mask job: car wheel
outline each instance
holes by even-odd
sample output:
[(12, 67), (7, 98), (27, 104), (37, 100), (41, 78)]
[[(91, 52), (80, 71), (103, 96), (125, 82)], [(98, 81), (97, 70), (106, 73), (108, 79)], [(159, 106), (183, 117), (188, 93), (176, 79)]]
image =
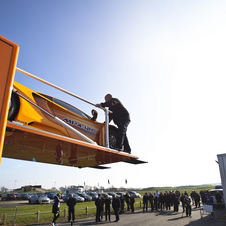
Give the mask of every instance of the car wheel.
[(109, 127), (109, 146), (112, 150), (113, 149), (116, 147), (117, 135), (117, 128), (113, 127)]
[(20, 107), (20, 103), (19, 96), (13, 92), (12, 93), (10, 103), (10, 105), (8, 115), (8, 120), (13, 121), (16, 117), (19, 111)]

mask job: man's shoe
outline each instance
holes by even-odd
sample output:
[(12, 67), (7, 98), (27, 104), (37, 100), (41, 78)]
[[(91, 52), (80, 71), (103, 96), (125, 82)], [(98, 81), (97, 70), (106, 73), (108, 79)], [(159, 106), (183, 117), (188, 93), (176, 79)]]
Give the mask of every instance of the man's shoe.
[(52, 222), (51, 221), (52, 226), (56, 225)]
[(127, 152), (125, 153), (131, 154), (131, 150), (124, 150), (124, 152)]
[(121, 151), (122, 151), (122, 148), (116, 147), (115, 146), (114, 150)]

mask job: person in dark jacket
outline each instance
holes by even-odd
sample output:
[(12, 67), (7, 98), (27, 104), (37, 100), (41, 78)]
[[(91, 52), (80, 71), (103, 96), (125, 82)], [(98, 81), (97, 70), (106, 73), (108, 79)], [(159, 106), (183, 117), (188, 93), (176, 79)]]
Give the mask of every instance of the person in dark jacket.
[(101, 219), (102, 221), (104, 214), (104, 207), (105, 199), (102, 195), (101, 199), (102, 203), (101, 201), (100, 213)]
[(123, 194), (121, 194), (120, 198), (119, 198), (121, 203), (121, 207), (120, 214), (123, 214), (124, 212), (125, 202), (125, 198)]
[(184, 193), (182, 193), (180, 199), (180, 200), (182, 204), (183, 213), (185, 210), (185, 197)]
[(148, 196), (146, 192), (145, 195), (143, 197), (143, 213), (146, 208), (146, 213), (148, 210)]
[(149, 202), (151, 207), (151, 211), (155, 210), (154, 209), (153, 201), (154, 197), (150, 191), (149, 198)]
[(131, 194), (130, 198), (131, 212), (134, 213), (134, 206), (135, 200), (132, 194)]
[(179, 194), (176, 192), (174, 196), (174, 212), (178, 212), (179, 208)]
[(217, 203), (217, 209), (218, 209), (220, 204), (222, 204), (222, 200), (221, 202), (222, 198), (222, 196), (218, 190), (215, 196)]
[(200, 195), (197, 193), (195, 193), (195, 208), (200, 207)]
[(154, 195), (154, 206), (156, 211), (158, 208), (158, 198), (155, 192)]
[[(113, 98), (111, 94), (107, 94), (105, 97), (105, 101), (104, 103), (96, 104), (97, 107), (109, 107), (109, 111), (110, 110), (114, 113), (110, 113), (109, 117), (109, 121), (111, 121), (113, 118), (114, 123), (117, 125), (118, 129), (116, 144), (115, 150), (122, 151), (129, 153), (130, 154), (131, 153), (131, 149), (126, 134), (127, 128), (130, 122), (130, 115), (126, 108), (123, 105), (117, 98)], [(123, 148), (124, 146), (124, 150)]]
[(164, 196), (162, 192), (160, 192), (159, 199), (159, 205), (162, 212), (162, 209), (164, 209), (164, 205), (165, 201)]
[(67, 200), (68, 212), (68, 222), (72, 221), (71, 220), (71, 218), (74, 223), (75, 217), (75, 208), (74, 208), (76, 204), (76, 200), (73, 196), (73, 194), (71, 194), (69, 199)]
[(60, 208), (59, 210), (60, 206), (60, 199), (61, 195), (58, 193), (54, 198), (52, 204), (53, 205), (52, 208), (52, 213), (54, 214), (53, 221), (51, 223), (53, 226), (56, 225), (55, 223), (58, 218), (59, 218), (60, 214)]
[(130, 211), (130, 196), (128, 192), (127, 192), (125, 196), (125, 200), (127, 205), (127, 211)]
[(121, 206), (120, 199), (117, 198), (116, 195), (113, 195), (112, 206), (114, 210), (114, 213), (116, 218), (115, 222), (119, 222), (119, 211)]
[(98, 198), (95, 200), (96, 210), (96, 222), (100, 222), (101, 221), (100, 217), (102, 204), (102, 195), (100, 194), (98, 194)]
[(109, 195), (107, 195), (105, 201), (104, 199), (105, 207), (105, 212), (106, 222), (107, 220), (107, 215), (109, 218), (109, 222), (110, 220), (110, 207), (111, 201), (109, 197)]
[(169, 209), (170, 211), (171, 203), (171, 197), (170, 193), (166, 192), (165, 195), (166, 211), (167, 210)]

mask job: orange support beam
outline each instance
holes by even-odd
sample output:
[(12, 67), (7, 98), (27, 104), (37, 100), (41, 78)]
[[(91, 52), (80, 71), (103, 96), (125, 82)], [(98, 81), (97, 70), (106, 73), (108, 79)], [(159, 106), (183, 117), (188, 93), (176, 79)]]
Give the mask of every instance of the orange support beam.
[(7, 121), (8, 111), (10, 102), (11, 94), (11, 88), (13, 84), (15, 73), (17, 61), (19, 50), (19, 46), (12, 42), (1, 36), (0, 37), (0, 76), (1, 80), (0, 87), (0, 136), (0, 164), (1, 162), (2, 154), (3, 150), (5, 134)]

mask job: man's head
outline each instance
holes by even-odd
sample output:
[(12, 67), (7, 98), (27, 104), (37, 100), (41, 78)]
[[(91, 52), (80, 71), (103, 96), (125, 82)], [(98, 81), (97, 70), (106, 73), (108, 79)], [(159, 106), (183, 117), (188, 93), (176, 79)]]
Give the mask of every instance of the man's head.
[(73, 194), (70, 194), (70, 198), (73, 198)]
[(111, 94), (107, 94), (105, 97), (105, 101), (107, 102), (111, 100), (112, 99), (112, 95)]

